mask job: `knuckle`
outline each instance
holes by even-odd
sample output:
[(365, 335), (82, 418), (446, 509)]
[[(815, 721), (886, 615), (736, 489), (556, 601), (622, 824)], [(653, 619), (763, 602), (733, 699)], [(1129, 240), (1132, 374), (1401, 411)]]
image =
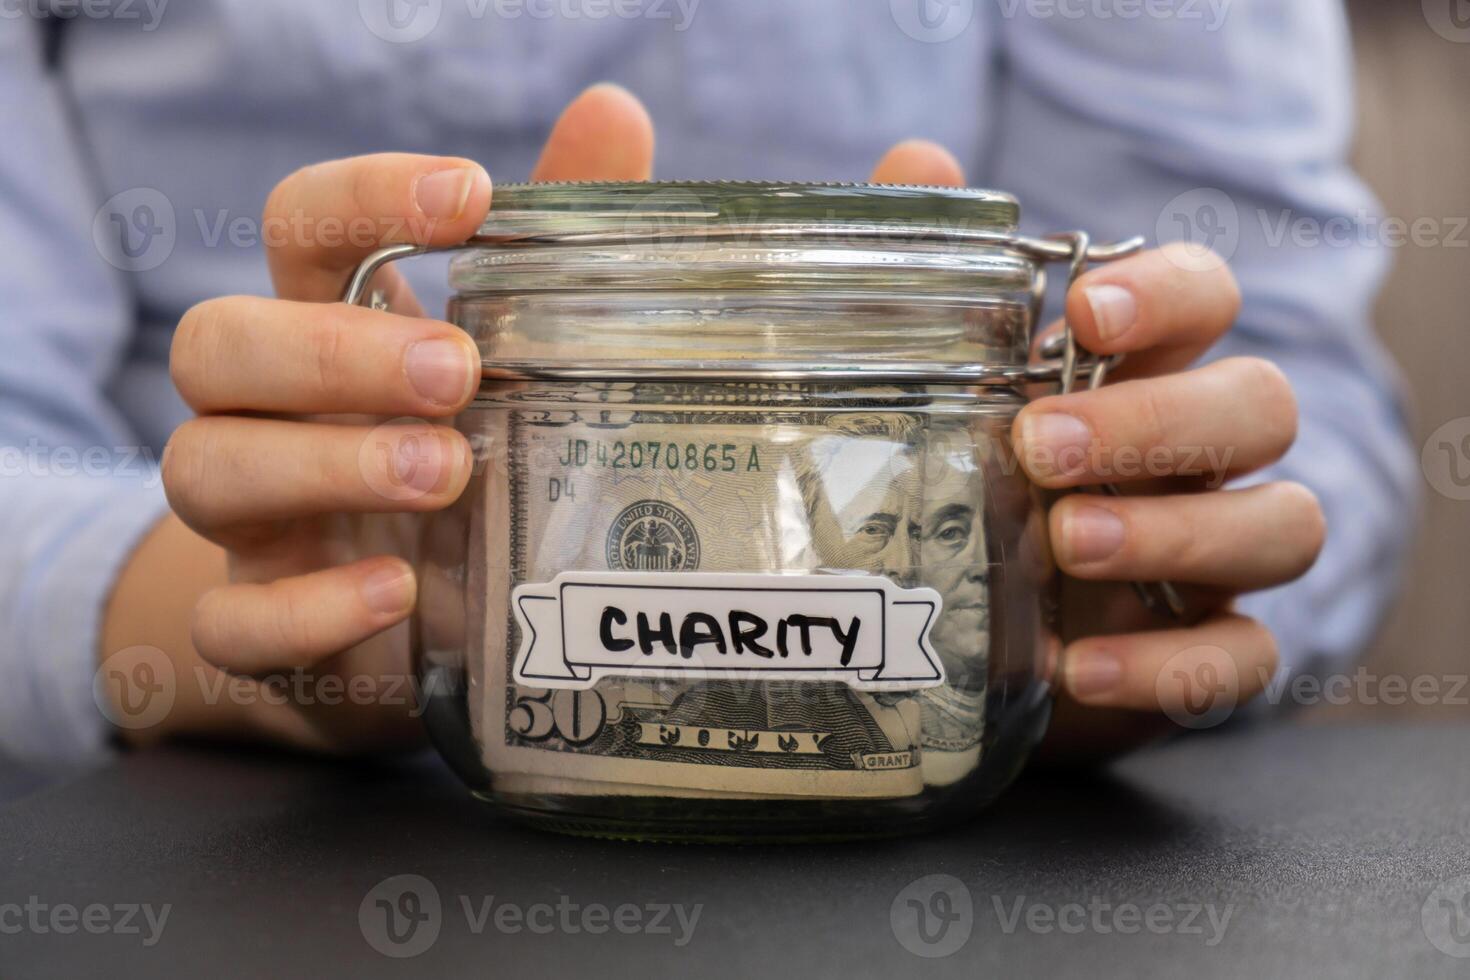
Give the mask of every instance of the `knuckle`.
[(268, 195), (263, 212), (263, 220), (267, 222), (277, 221), (286, 217), (298, 198), (298, 188), (311, 181), (320, 164), (311, 164), (297, 169), (276, 184)]
[(1127, 390), (1132, 395), (1131, 404), (1138, 428), (1138, 437), (1135, 441), (1136, 447), (1145, 453), (1155, 448), (1172, 446), (1172, 436), (1175, 426), (1172, 420), (1178, 417), (1171, 399), (1163, 386), (1144, 380), (1126, 388), (1120, 386), (1117, 390), (1121, 392)]
[(1230, 266), (1222, 262), (1219, 267), (1221, 271), (1221, 286), (1224, 297), (1224, 308), (1227, 313), (1227, 327), (1234, 324), (1240, 313), (1243, 306), (1243, 294), (1238, 280)]
[(185, 312), (175, 329), (170, 352), (170, 377), (187, 404), (197, 408), (206, 401), (227, 329), (228, 313), (232, 300), (225, 298), (215, 298), (198, 303)]
[(216, 588), (207, 592), (196, 602), (191, 616), (190, 629), (192, 643), (202, 659), (212, 666), (226, 669), (226, 653), (231, 647), (224, 624), (224, 618), (227, 599), (221, 588)]
[(352, 388), (347, 375), (347, 356), (351, 348), (344, 324), (339, 316), (325, 315), (317, 319), (312, 339), (313, 353), (311, 360), (314, 370), (312, 381), (322, 398), (329, 400), (337, 400)]
[(1157, 536), (1160, 564), (1191, 571), (1215, 567), (1219, 562), (1219, 542), (1208, 535), (1202, 534), (1199, 522), (1189, 507), (1170, 507), (1166, 505), (1159, 508), (1163, 532)]
[(1297, 560), (1292, 569), (1292, 579), (1306, 573), (1315, 563), (1325, 545), (1327, 530), (1325, 513), (1317, 496), (1311, 489), (1300, 483), (1292, 481), (1284, 481), (1274, 485), (1272, 491), (1279, 499), (1278, 504), (1296, 538), (1295, 551)]
[(315, 650), (320, 625), (316, 604), (306, 601), (300, 591), (291, 587), (291, 583), (282, 583), (271, 589), (270, 597), (274, 613), (270, 618), (273, 646), (280, 651)]
[(1297, 406), (1293, 387), (1288, 377), (1281, 367), (1271, 360), (1260, 357), (1242, 357), (1241, 360), (1246, 373), (1246, 381), (1251, 387), (1253, 396), (1266, 403), (1272, 415), (1286, 417), (1294, 424), (1297, 414)]
[(205, 419), (192, 419), (179, 426), (169, 438), (160, 461), (160, 473), (166, 497), (177, 514), (188, 524), (197, 519), (199, 505), (207, 478), (206, 469), (210, 422)]
[(1296, 413), (1295, 397), (1291, 383), (1284, 371), (1273, 361), (1260, 357), (1240, 357), (1241, 366), (1245, 373), (1245, 380), (1251, 386), (1253, 395), (1267, 401), (1277, 414), (1289, 414), (1294, 417)]
[(386, 167), (386, 161), (374, 161), (360, 160), (348, 168), (347, 179), (348, 198), (352, 203), (354, 215), (372, 216), (382, 209), (383, 187), (383, 171)]
[(1245, 659), (1259, 668), (1263, 681), (1275, 673), (1280, 664), (1280, 652), (1278, 640), (1273, 632), (1259, 620), (1237, 614), (1235, 619), (1242, 636), (1238, 646)]
[(1248, 356), (1231, 358), (1224, 362), (1233, 375), (1232, 383), (1238, 388), (1237, 403), (1254, 407), (1254, 425), (1261, 434), (1270, 453), (1277, 458), (1288, 450), (1297, 438), (1299, 415), (1298, 405), (1292, 384), (1283, 370), (1275, 363), (1265, 358)]

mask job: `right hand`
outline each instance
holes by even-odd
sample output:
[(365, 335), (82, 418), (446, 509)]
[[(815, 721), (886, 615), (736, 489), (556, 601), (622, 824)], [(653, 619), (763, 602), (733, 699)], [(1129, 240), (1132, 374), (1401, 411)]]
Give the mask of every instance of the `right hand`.
[[(478, 386), (480, 357), (473, 341), (455, 326), (427, 317), (398, 271), (388, 267), (372, 284), (389, 298), (390, 313), (340, 304), (347, 277), (365, 257), (386, 244), (453, 245), (471, 236), (486, 217), (492, 194), (490, 176), (470, 160), (395, 154), (356, 158), (310, 166), (285, 179), (270, 196), (263, 225), (276, 299), (243, 296), (208, 300), (187, 311), (174, 336), (171, 369), (176, 386), (198, 416), (175, 431), (162, 462), (165, 488), (175, 513), (194, 533), (225, 549), (229, 581), (200, 596), (193, 613), (192, 646), (205, 663), (236, 674), (405, 678), (411, 671), (406, 627), (417, 593), (414, 569), (405, 559), (409, 514), (444, 509), (462, 493), (470, 474), (471, 452), (465, 436), (442, 422), (467, 406)], [(571, 104), (556, 124), (532, 178), (536, 180), (644, 180), (652, 169), (653, 129), (640, 103), (619, 88), (597, 85)], [(262, 706), (243, 733), (325, 750), (371, 749), (420, 739), (411, 704), (349, 704), (306, 703)], [(404, 417), (424, 420), (385, 427), (383, 420)]]

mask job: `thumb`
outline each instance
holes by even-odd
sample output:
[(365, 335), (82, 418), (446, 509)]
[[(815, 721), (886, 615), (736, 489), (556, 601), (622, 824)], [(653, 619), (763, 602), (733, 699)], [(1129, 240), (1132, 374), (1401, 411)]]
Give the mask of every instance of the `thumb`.
[(654, 128), (646, 110), (638, 99), (626, 90), (610, 83), (601, 83), (585, 90), (564, 110), (553, 128), (530, 179), (537, 182), (583, 180), (642, 181), (651, 177), (654, 148)]

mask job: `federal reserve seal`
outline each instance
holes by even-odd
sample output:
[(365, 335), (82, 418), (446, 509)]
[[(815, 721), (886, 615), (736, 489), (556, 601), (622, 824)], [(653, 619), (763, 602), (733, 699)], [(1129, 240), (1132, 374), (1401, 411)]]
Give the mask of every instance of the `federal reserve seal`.
[(610, 527), (607, 539), (607, 558), (609, 570), (618, 571), (695, 571), (700, 561), (700, 542), (694, 525), (682, 511), (664, 502), (656, 500), (641, 500), (630, 505), (620, 512)]

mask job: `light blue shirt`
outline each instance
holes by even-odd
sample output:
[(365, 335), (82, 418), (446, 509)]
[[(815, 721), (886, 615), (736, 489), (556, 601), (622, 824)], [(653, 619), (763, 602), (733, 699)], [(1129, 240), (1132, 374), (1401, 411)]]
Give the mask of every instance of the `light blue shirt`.
[[(525, 179), (558, 111), (586, 85), (611, 79), (642, 97), (658, 125), (660, 177), (861, 180), (889, 144), (914, 135), (945, 143), (965, 165), (971, 183), (1018, 194), (1030, 232), (1086, 228), (1100, 238), (1205, 236), (1230, 255), (1246, 299), (1239, 325), (1217, 353), (1264, 355), (1281, 365), (1295, 382), (1303, 413), (1299, 444), (1268, 476), (1301, 480), (1319, 493), (1332, 529), (1320, 564), (1301, 581), (1243, 602), (1276, 631), (1290, 672), (1341, 670), (1365, 643), (1395, 585), (1415, 508), (1415, 471), (1391, 369), (1367, 321), (1389, 254), (1348, 234), (1316, 246), (1282, 230), (1284, 219), (1371, 221), (1377, 205), (1344, 163), (1353, 118), (1346, 22), (1336, 0), (1193, 0), (1164, 5), (1022, 0), (411, 0), (119, 0), (81, 5), (54, 3), (73, 14), (48, 60), (48, 29), (19, 3), (0, 2), (0, 503), (0, 751), (55, 767), (106, 756), (109, 731), (92, 698), (102, 609), (122, 563), (164, 510), (157, 455), (186, 412), (167, 378), (170, 335), (182, 312), (207, 296), (272, 292), (254, 223), (273, 184), (298, 167), (324, 159), (387, 150), (465, 155), (483, 161), (498, 181)], [(426, 261), (405, 267), (429, 310), (445, 298), (444, 267)]]

